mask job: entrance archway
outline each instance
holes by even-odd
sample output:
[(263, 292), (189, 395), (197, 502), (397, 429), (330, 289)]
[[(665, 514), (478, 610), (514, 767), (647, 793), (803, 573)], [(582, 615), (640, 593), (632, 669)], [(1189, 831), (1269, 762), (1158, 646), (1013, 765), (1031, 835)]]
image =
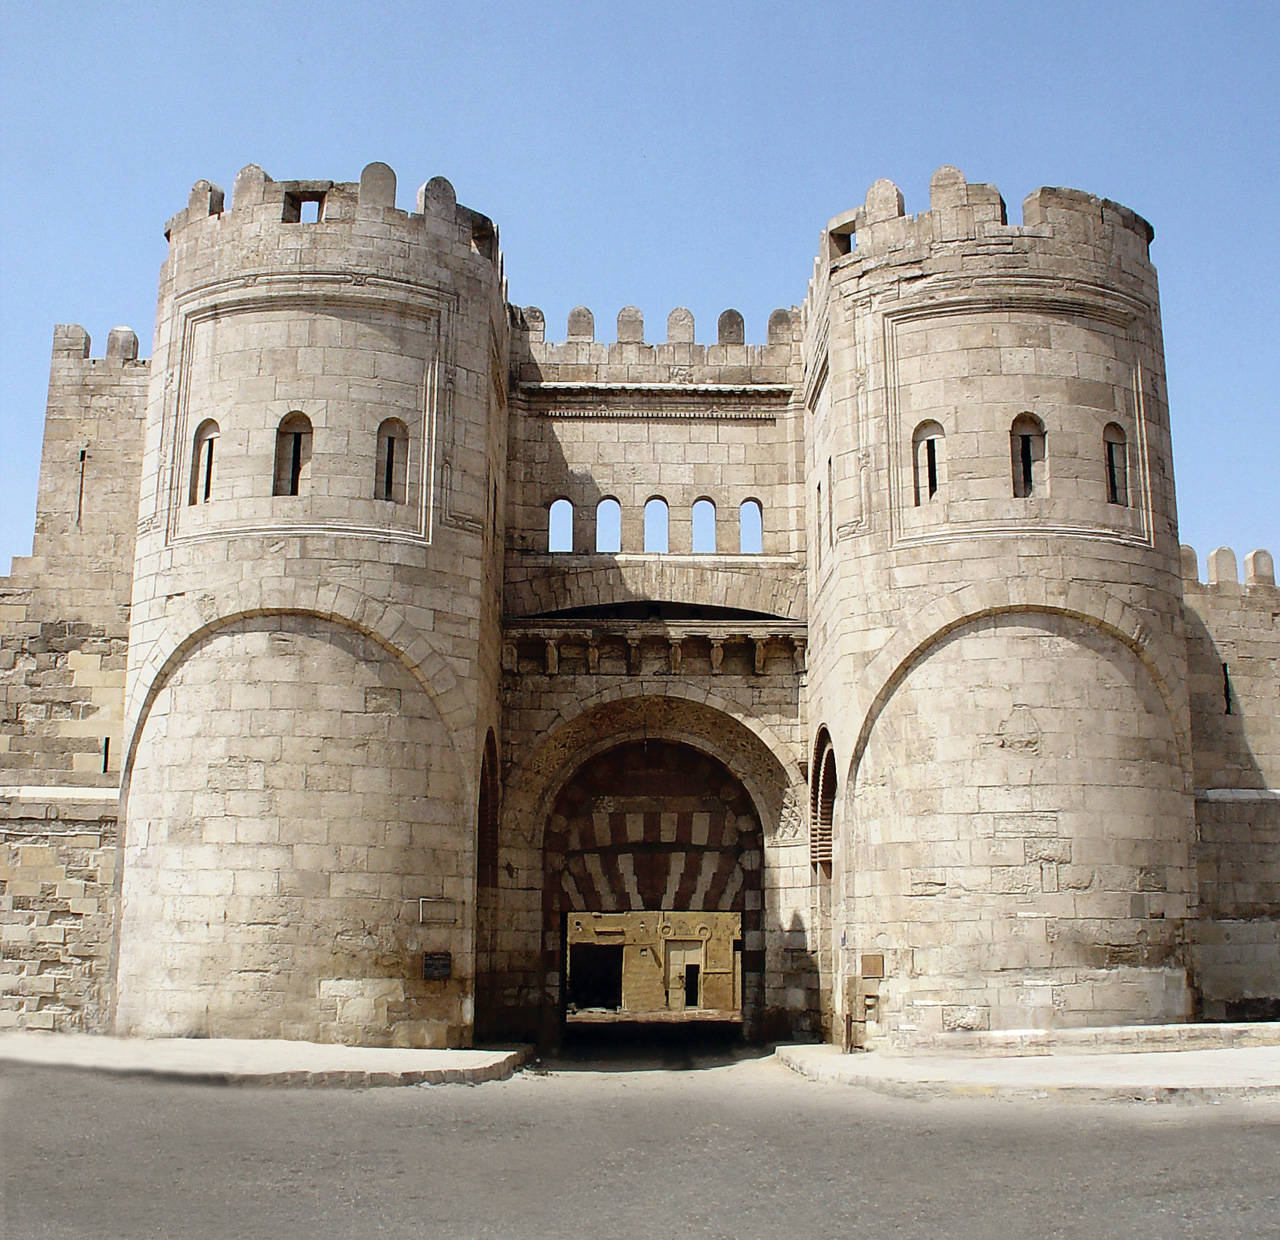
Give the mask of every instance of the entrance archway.
[[(740, 1021), (748, 1037), (757, 1029), (763, 1008), (763, 947), (762, 832), (758, 811), (744, 785), (716, 758), (682, 741), (650, 739), (625, 741), (586, 760), (558, 792), (544, 834), (543, 944), (548, 984), (562, 1019), (591, 1008), (589, 1019), (622, 1019), (668, 1023), (708, 1018)], [(580, 976), (571, 987), (575, 962)]]

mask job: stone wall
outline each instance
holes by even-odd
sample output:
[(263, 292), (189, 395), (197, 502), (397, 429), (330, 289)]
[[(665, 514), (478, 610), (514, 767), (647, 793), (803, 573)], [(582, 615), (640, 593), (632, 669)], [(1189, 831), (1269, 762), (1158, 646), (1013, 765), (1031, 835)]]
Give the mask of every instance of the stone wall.
[(1220, 1019), (1276, 1018), (1280, 1013), (1280, 677), (1280, 591), (1276, 590), (1272, 557), (1261, 549), (1245, 557), (1243, 586), (1233, 552), (1221, 547), (1209, 556), (1207, 582), (1200, 582), (1194, 550), (1184, 547), (1184, 581), (1195, 769), (1199, 919), (1194, 929), (1193, 952), (1205, 1016)]
[(111, 990), (110, 950), (116, 906), (117, 812), (122, 752), (127, 634), (148, 366), (137, 358), (137, 339), (127, 327), (111, 332), (104, 357), (91, 358), (89, 335), (77, 325), (64, 325), (55, 330), (32, 555), (15, 558), (10, 576), (0, 579), (0, 864), (0, 1024), (21, 1027), (101, 1031), (108, 1027)]

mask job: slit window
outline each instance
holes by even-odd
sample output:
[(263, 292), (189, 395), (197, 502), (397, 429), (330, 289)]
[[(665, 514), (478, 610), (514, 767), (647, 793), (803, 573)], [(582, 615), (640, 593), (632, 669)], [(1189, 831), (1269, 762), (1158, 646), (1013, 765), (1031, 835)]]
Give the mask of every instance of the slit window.
[(1011, 460), (1013, 480), (1013, 495), (1018, 498), (1028, 498), (1044, 492), (1045, 486), (1046, 440), (1044, 427), (1039, 419), (1030, 414), (1022, 414), (1011, 425)]
[(834, 502), (834, 479), (833, 458), (829, 457), (827, 463), (827, 546), (832, 546), (834, 542), (835, 525)]
[(298, 496), (303, 492), (304, 486), (309, 480), (313, 433), (311, 421), (305, 414), (295, 411), (288, 414), (281, 422), (277, 430), (273, 493), (277, 496)]
[(218, 423), (208, 418), (198, 427), (193, 441), (188, 504), (193, 505), (208, 502), (212, 496), (214, 449), (219, 433)]
[(573, 552), (573, 504), (567, 499), (562, 498), (554, 501), (550, 506), (548, 516), (548, 551), (552, 553)]
[(1120, 506), (1128, 506), (1128, 466), (1126, 437), (1122, 427), (1112, 422), (1105, 428), (1103, 437), (1105, 457), (1107, 502)]
[(667, 502), (658, 496), (647, 500), (644, 511), (644, 552), (664, 554), (669, 551), (669, 512)]
[(399, 504), (405, 502), (408, 466), (408, 429), (400, 419), (386, 419), (379, 427), (377, 441), (375, 491), (376, 498)]
[(606, 554), (618, 554), (621, 548), (621, 507), (616, 499), (610, 497), (601, 500), (596, 507), (596, 552)]
[(739, 554), (761, 554), (763, 549), (762, 507), (759, 501), (751, 498), (742, 502), (739, 509)]
[(942, 483), (943, 448), (945, 441), (945, 435), (942, 427), (937, 421), (926, 421), (917, 428), (913, 436), (913, 470), (914, 502), (917, 507), (927, 504), (940, 496)]
[(716, 513), (714, 501), (703, 497), (694, 503), (692, 509), (692, 551), (696, 554), (714, 554), (716, 550)]

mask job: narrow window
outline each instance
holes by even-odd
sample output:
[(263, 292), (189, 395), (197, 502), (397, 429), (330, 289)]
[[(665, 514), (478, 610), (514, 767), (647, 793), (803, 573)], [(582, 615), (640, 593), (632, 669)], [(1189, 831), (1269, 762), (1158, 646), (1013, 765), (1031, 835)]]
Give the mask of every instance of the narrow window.
[(621, 536), (621, 510), (619, 502), (612, 498), (605, 498), (598, 503), (596, 511), (596, 552), (607, 554), (616, 554), (620, 552)]
[(714, 502), (703, 497), (694, 503), (692, 509), (692, 551), (696, 554), (714, 554), (716, 550), (716, 516)]
[(822, 549), (824, 538), (823, 511), (823, 494), (822, 483), (818, 482), (816, 490), (817, 548), (817, 561), (820, 566), (822, 559)]
[(834, 483), (833, 458), (829, 457), (827, 463), (827, 540), (828, 546), (833, 546), (835, 525), (834, 516)]
[(1119, 425), (1111, 423), (1104, 430), (1103, 438), (1105, 454), (1107, 498), (1108, 503), (1128, 507), (1128, 476), (1127, 445), (1125, 433)]
[(76, 516), (76, 526), (80, 527), (82, 523), (83, 511), (84, 488), (87, 456), (87, 449), (81, 449), (79, 453), (79, 477)]
[(914, 501), (916, 506), (927, 504), (939, 496), (941, 488), (941, 467), (943, 456), (942, 449), (945, 441), (943, 427), (937, 421), (925, 421), (915, 431), (913, 437), (913, 469)]
[(644, 551), (648, 553), (667, 553), (669, 549), (669, 519), (668, 506), (665, 500), (659, 497), (654, 497), (647, 501), (644, 511)]
[(573, 505), (569, 500), (561, 498), (553, 502), (550, 506), (548, 520), (548, 551), (554, 553), (573, 552)]
[(1011, 428), (1011, 457), (1014, 496), (1020, 498), (1032, 497), (1044, 490), (1044, 471), (1046, 456), (1046, 439), (1043, 424), (1031, 414), (1022, 414), (1014, 421)]
[(376, 459), (375, 498), (398, 503), (405, 503), (408, 460), (408, 430), (403, 422), (395, 418), (384, 420), (378, 429)]
[(188, 499), (189, 506), (209, 502), (212, 493), (214, 446), (219, 434), (218, 423), (208, 418), (198, 426), (193, 442)]
[(739, 550), (740, 554), (761, 554), (763, 549), (762, 508), (760, 502), (754, 499), (749, 499), (742, 502), (739, 509), (740, 527), (740, 541)]
[(302, 493), (304, 482), (308, 480), (312, 448), (312, 424), (305, 414), (295, 411), (288, 414), (281, 422), (277, 430), (273, 494), (279, 496), (297, 496)]
[(104, 737), (102, 749), (102, 773), (105, 774), (109, 773), (110, 757), (110, 737)]

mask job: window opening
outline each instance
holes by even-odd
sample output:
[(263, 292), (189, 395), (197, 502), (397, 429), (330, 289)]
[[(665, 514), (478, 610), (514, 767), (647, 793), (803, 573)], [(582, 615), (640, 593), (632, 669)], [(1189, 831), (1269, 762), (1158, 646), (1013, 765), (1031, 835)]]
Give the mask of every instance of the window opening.
[(80, 526), (82, 521), (85, 473), (87, 454), (87, 449), (81, 449), (79, 453), (79, 478), (76, 517), (76, 527)]
[(1032, 497), (1043, 487), (1043, 470), (1046, 452), (1044, 427), (1033, 415), (1025, 414), (1016, 419), (1011, 428), (1011, 440), (1014, 496), (1020, 498)]
[(548, 551), (554, 553), (573, 552), (573, 505), (569, 500), (561, 498), (553, 502), (550, 506), (548, 518)]
[(816, 489), (817, 530), (816, 549), (817, 562), (820, 567), (822, 560), (822, 549), (824, 533), (823, 522), (823, 502), (822, 483), (818, 481)]
[(644, 552), (664, 554), (669, 551), (669, 514), (667, 502), (658, 496), (647, 501), (644, 511)]
[(621, 538), (621, 508), (619, 502), (612, 498), (604, 498), (598, 504), (596, 510), (596, 544), (595, 548), (598, 553), (615, 554), (620, 552)]
[(208, 502), (211, 498), (214, 454), (214, 445), (219, 433), (218, 423), (207, 419), (198, 427), (193, 443), (191, 471), (188, 500), (189, 505)]
[(408, 429), (400, 419), (387, 419), (379, 426), (377, 440), (377, 475), (375, 481), (375, 498), (398, 503), (405, 503), (406, 496), (408, 457)]
[(711, 500), (704, 498), (696, 501), (692, 508), (692, 551), (696, 554), (712, 554), (716, 553), (715, 505)]
[(1224, 715), (1230, 715), (1233, 713), (1232, 704), (1232, 688), (1229, 673), (1229, 668), (1227, 662), (1222, 662), (1222, 681), (1224, 701)]
[(762, 516), (762, 507), (758, 500), (749, 499), (742, 502), (739, 509), (740, 527), (740, 541), (739, 550), (740, 554), (761, 554), (763, 541)]
[(104, 737), (102, 749), (102, 773), (105, 774), (109, 773), (110, 752), (110, 737)]
[(277, 431), (275, 473), (273, 481), (273, 494), (279, 496), (298, 496), (308, 475), (312, 446), (312, 424), (305, 414), (296, 411), (287, 415), (280, 424)]
[(835, 527), (834, 516), (834, 487), (833, 458), (829, 457), (827, 463), (827, 540), (828, 546), (832, 546), (834, 542), (834, 531)]
[(941, 486), (941, 467), (944, 432), (942, 426), (935, 421), (928, 421), (918, 426), (913, 436), (913, 477), (915, 506), (920, 506), (933, 500), (938, 496)]
[(1128, 507), (1127, 452), (1126, 438), (1123, 429), (1114, 423), (1107, 426), (1104, 432), (1104, 443), (1106, 462), (1107, 503)]

